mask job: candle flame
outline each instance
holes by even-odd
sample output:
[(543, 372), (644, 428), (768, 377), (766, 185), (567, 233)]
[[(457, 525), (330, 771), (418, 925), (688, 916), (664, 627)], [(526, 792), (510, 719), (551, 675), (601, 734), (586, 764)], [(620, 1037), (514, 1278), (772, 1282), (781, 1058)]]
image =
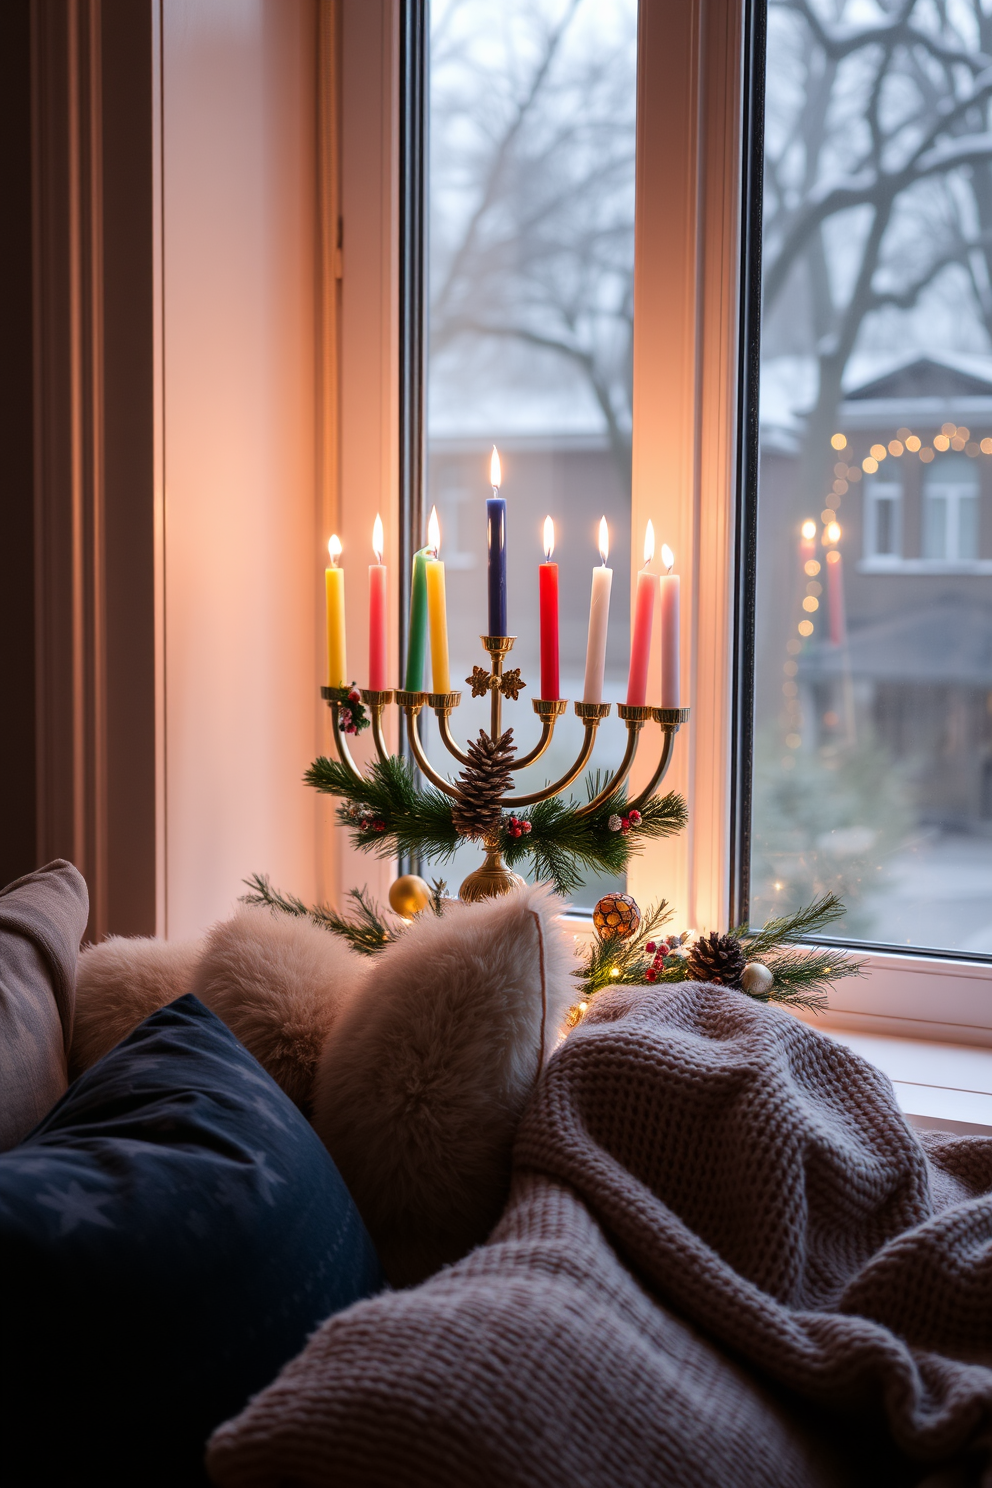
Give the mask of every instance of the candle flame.
[(827, 543), (835, 544), (840, 540), (841, 534), (841, 529), (839, 525), (836, 521), (831, 521), (825, 528), (824, 538)]
[(498, 489), (501, 484), (501, 464), (497, 449), (494, 444), (492, 451), (490, 466), (490, 483), (494, 489)]
[(383, 525), (381, 520), (381, 516), (377, 513), (374, 524), (373, 531), (372, 544), (376, 557), (377, 564), (381, 565), (384, 547), (383, 530)]
[(437, 557), (440, 543), (440, 528), (436, 510), (436, 506), (432, 506), (431, 514), (428, 525), (428, 545), (433, 551), (435, 557)]
[(813, 539), (816, 535), (816, 523), (811, 520), (807, 520), (802, 523), (801, 531), (802, 537), (807, 540)]
[(662, 560), (667, 572), (671, 572), (675, 560), (673, 551), (667, 544), (663, 544), (661, 552)]
[(649, 518), (646, 526), (644, 544), (644, 563), (645, 567), (650, 564), (654, 557), (655, 545), (655, 537), (653, 525)]
[(546, 560), (550, 562), (554, 550), (555, 542), (555, 537), (554, 524), (551, 517), (547, 516), (544, 523), (544, 548)]
[(604, 515), (601, 519), (599, 527), (599, 549), (604, 567), (607, 563), (609, 552), (609, 535), (607, 523)]
[(331, 566), (336, 568), (338, 566), (337, 561), (341, 554), (342, 550), (342, 545), (336, 534), (332, 534), (328, 542), (328, 549)]

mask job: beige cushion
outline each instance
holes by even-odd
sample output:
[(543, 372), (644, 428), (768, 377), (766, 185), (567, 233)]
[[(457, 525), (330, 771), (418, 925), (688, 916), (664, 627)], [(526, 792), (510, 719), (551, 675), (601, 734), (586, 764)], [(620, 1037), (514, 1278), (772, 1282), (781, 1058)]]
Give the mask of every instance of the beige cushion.
[(519, 1118), (575, 994), (573, 941), (558, 919), (562, 903), (540, 886), (523, 888), (502, 899), (470, 905), (451, 903), (440, 919), (426, 912), (394, 943), (373, 958), (366, 983), (341, 1009), (319, 1062), (314, 1090), (313, 1124), (342, 1172), (376, 1245), (388, 1278), (397, 1286), (419, 1280), (483, 1242), (498, 1218), (508, 1191), (511, 1147)]
[(67, 1089), (67, 1051), (71, 1040), (77, 953), (88, 915), (88, 895), (84, 879), (69, 862), (57, 860), (0, 890), (0, 1150), (8, 1150), (21, 1141)]

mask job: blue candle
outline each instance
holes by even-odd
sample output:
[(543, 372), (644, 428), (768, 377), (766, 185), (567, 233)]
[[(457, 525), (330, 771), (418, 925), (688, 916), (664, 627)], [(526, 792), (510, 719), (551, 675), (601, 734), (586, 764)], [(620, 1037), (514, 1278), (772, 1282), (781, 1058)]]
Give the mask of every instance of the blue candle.
[(499, 495), (501, 472), (499, 457), (494, 445), (491, 460), (491, 481), (494, 493), (487, 501), (488, 549), (488, 634), (495, 636), (505, 636), (507, 632), (506, 589), (506, 502)]

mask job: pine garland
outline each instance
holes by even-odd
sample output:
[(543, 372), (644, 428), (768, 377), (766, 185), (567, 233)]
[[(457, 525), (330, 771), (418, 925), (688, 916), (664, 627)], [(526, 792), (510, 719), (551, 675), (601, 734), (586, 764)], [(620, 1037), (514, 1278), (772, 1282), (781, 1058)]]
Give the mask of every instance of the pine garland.
[[(530, 858), (536, 879), (549, 881), (563, 896), (574, 892), (589, 871), (615, 876), (623, 874), (632, 856), (650, 840), (680, 832), (688, 821), (684, 799), (675, 792), (645, 802), (636, 825), (617, 831), (616, 824), (627, 818), (626, 792), (620, 790), (589, 815), (578, 816), (575, 800), (557, 797), (538, 803), (519, 817), (502, 816), (498, 843), (510, 868)], [(356, 778), (344, 764), (322, 756), (305, 772), (305, 783), (342, 799), (337, 818), (349, 829), (354, 845), (379, 857), (413, 856), (429, 862), (448, 862), (464, 838), (456, 829), (452, 814), (452, 798), (433, 787), (418, 788), (409, 763), (396, 755), (372, 763), (366, 777)], [(595, 796), (598, 782), (590, 779), (588, 790)]]
[[(844, 907), (837, 895), (827, 894), (792, 914), (770, 920), (759, 930), (749, 931), (745, 925), (733, 928), (727, 934), (740, 941), (746, 962), (760, 961), (773, 974), (772, 986), (764, 993), (747, 993), (756, 999), (813, 1011), (821, 1011), (827, 1006), (827, 992), (832, 981), (861, 974), (865, 962), (851, 958), (844, 950), (798, 948), (795, 941), (815, 934), (844, 915)], [(586, 964), (576, 975), (581, 985), (581, 998), (586, 1001), (608, 986), (685, 982), (687, 975), (686, 960), (677, 947), (670, 947), (660, 968), (654, 942), (655, 932), (672, 917), (666, 902), (662, 901), (647, 912), (636, 935), (607, 937), (590, 947)]]

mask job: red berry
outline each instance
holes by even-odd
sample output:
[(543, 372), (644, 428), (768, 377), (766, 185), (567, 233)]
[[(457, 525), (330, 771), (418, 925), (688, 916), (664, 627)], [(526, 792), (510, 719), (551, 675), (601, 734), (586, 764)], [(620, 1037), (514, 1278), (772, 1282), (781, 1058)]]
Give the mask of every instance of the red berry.
[(385, 830), (385, 824), (383, 820), (378, 820), (373, 823), (375, 832), (381, 832)]
[(528, 821), (524, 820), (521, 824), (521, 828), (524, 834), (529, 834), (532, 829), (532, 824)]
[(359, 702), (361, 699), (361, 694), (359, 690), (352, 688), (348, 694), (348, 701), (355, 703)]
[(641, 820), (641, 813), (636, 810), (632, 810), (629, 814), (629, 822), (633, 825), (638, 825)]
[(519, 826), (515, 826), (510, 828), (510, 835), (515, 838), (519, 838), (522, 834), (521, 828)]
[(654, 941), (650, 941), (645, 946), (645, 951), (649, 954), (653, 954), (657, 950), (657, 946)]
[(657, 972), (652, 969), (648, 969), (645, 973), (645, 980), (649, 982), (654, 982), (657, 978)]

